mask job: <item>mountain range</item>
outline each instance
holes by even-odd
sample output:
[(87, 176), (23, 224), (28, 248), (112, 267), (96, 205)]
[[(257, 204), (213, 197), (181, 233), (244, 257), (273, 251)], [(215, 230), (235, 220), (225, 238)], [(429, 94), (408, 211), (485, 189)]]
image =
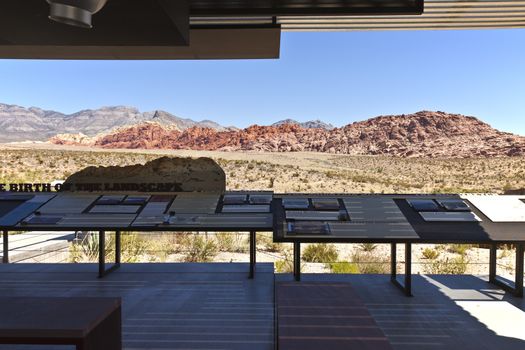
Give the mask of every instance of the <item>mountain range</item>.
[(182, 149), (236, 151), (257, 151), (280, 152), (306, 151), (358, 155), (388, 155), (406, 157), (424, 157), (525, 156), (525, 137), (500, 131), (474, 117), (437, 111), (421, 111), (413, 114), (381, 116), (349, 124), (339, 128), (319, 120), (301, 122), (291, 119), (286, 119), (267, 126), (254, 125), (244, 129), (224, 126), (210, 120), (196, 121), (179, 117), (164, 111), (141, 112), (134, 107), (118, 106), (84, 110), (71, 114), (66, 114), (34, 107), (26, 108), (14, 105), (0, 104), (0, 142), (43, 141), (66, 145), (84, 145), (107, 148)]
[(33, 141), (45, 141), (58, 134), (70, 133), (75, 134), (81, 133), (90, 137), (126, 126), (130, 126), (149, 121), (183, 130), (193, 127), (199, 127), (212, 128), (218, 130), (226, 130), (229, 129), (209, 120), (195, 121), (178, 117), (164, 111), (141, 112), (135, 108), (123, 106), (107, 107), (84, 110), (71, 114), (65, 114), (55, 111), (45, 110), (35, 107), (25, 108), (18, 105), (0, 104), (0, 142)]
[[(27, 108), (19, 106), (0, 103), (0, 142), (39, 141), (45, 141), (58, 134), (81, 134), (91, 137), (121, 128), (147, 122), (154, 122), (169, 128), (181, 131), (194, 127), (209, 128), (220, 131), (236, 130), (235, 126), (226, 127), (210, 120), (196, 121), (190, 119), (178, 117), (165, 111), (159, 110), (148, 112), (141, 112), (136, 108), (125, 106), (115, 106), (84, 110), (71, 114), (66, 114), (56, 111), (46, 110), (36, 107)], [(273, 124), (275, 126), (283, 124), (296, 124), (305, 128), (322, 128), (331, 129), (335, 127), (319, 120), (310, 121), (301, 123), (291, 119), (286, 119)]]
[(107, 148), (150, 149), (178, 149), (240, 151), (289, 152), (299, 151), (320, 152), (355, 155), (384, 155), (404, 157), (458, 157), (462, 158), (479, 157), (525, 156), (525, 137), (500, 131), (474, 117), (437, 111), (421, 111), (413, 114), (381, 116), (335, 128), (320, 121), (316, 121), (303, 125), (292, 120), (279, 122), (269, 126), (254, 125), (244, 129), (220, 128), (196, 125), (182, 129), (176, 125), (168, 125), (151, 120), (133, 125), (121, 127), (113, 131), (92, 137), (81, 134), (62, 134), (51, 138), (50, 142), (63, 145), (84, 145)]

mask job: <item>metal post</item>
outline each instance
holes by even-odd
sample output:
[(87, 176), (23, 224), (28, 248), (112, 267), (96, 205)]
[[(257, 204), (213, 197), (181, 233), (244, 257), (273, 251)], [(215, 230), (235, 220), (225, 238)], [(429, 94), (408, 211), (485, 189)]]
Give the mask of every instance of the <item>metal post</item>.
[(9, 249), (8, 232), (9, 231), (5, 230), (3, 232), (3, 255), (2, 262), (6, 264), (9, 263)]
[(497, 244), (494, 243), (490, 245), (489, 264), (489, 282), (493, 283), (496, 282), (496, 277), (497, 257)]
[(405, 246), (405, 279), (404, 283), (405, 289), (405, 294), (408, 296), (412, 296), (411, 289), (411, 279), (412, 275), (411, 270), (412, 256), (411, 247), (411, 243), (406, 243)]
[(253, 279), (255, 274), (256, 254), (256, 232), (254, 231), (250, 231), (250, 268), (249, 279)]
[(121, 233), (120, 231), (116, 231), (115, 234), (115, 263), (116, 265), (120, 265), (121, 261)]
[(294, 255), (293, 259), (294, 269), (294, 276), (296, 281), (300, 281), (301, 277), (300, 275), (301, 273), (300, 268), (301, 270), (301, 255), (300, 242), (294, 242)]
[(519, 297), (523, 297), (523, 293), (524, 271), (524, 244), (519, 242), (516, 246), (516, 259), (515, 282), (515, 296)]
[(105, 273), (105, 231), (99, 231), (99, 278), (100, 278), (104, 277)]
[(391, 281), (395, 281), (397, 277), (397, 246), (395, 243), (391, 243)]

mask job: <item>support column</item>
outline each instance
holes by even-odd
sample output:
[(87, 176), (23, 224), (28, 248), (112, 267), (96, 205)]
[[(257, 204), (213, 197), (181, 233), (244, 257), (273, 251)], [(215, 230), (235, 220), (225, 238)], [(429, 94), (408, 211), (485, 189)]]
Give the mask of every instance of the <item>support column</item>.
[(8, 234), (8, 230), (3, 230), (2, 237), (3, 235), (3, 254), (2, 263), (6, 263), (5, 264), (9, 263), (9, 245)]
[(256, 232), (254, 231), (250, 231), (250, 266), (249, 279), (253, 279), (255, 274), (256, 258)]
[(301, 253), (300, 242), (294, 242), (293, 245), (294, 243), (293, 256), (294, 254), (293, 261), (294, 267), (293, 272), (294, 270), (294, 276), (296, 281), (300, 281), (301, 277), (301, 273), (300, 268), (301, 270)]

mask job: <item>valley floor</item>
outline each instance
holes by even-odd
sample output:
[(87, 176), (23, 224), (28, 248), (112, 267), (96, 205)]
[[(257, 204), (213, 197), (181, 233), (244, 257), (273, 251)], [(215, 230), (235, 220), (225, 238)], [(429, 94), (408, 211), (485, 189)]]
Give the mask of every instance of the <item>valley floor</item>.
[(110, 150), (85, 147), (61, 146), (43, 143), (0, 144), (0, 183), (29, 182), (49, 182), (62, 179), (79, 170), (89, 166), (125, 165), (144, 163), (164, 155), (187, 157), (212, 157), (225, 169), (228, 190), (272, 190), (276, 192), (367, 193), (452, 193), (470, 192), (501, 193), (507, 190), (525, 188), (525, 157), (481, 158), (464, 159), (444, 158), (402, 158), (379, 156), (354, 156), (299, 152), (276, 153), (167, 150)]

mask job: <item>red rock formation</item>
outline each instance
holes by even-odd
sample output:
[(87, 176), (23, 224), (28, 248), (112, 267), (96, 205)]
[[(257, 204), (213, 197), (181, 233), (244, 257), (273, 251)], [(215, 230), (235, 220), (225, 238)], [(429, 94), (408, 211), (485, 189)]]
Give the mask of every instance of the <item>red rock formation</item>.
[[(304, 128), (296, 124), (284, 124), (273, 126), (262, 126), (254, 125), (242, 130), (231, 130), (219, 131), (210, 128), (194, 127), (185, 130), (171, 129), (156, 123), (145, 123), (121, 129), (106, 135), (96, 137), (92, 144), (99, 147), (110, 148), (179, 149), (283, 152), (304, 151), (322, 152), (357, 155), (386, 155), (408, 157), (456, 157), (525, 156), (525, 137), (499, 131), (473, 117), (441, 112), (422, 111), (411, 115), (383, 116), (329, 130), (318, 128)], [(75, 137), (61, 135), (53, 138), (50, 142), (62, 144), (71, 144), (75, 142)]]

